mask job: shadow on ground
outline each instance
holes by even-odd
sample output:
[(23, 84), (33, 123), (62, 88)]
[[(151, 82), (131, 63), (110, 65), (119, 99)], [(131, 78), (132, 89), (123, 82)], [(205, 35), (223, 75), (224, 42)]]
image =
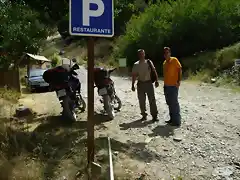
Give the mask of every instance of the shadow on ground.
[(95, 112), (94, 113), (94, 121), (95, 125), (97, 125), (107, 122), (111, 121), (111, 119), (106, 115), (101, 113)]
[[(139, 142), (141, 143), (136, 143), (131, 141), (127, 141), (126, 143), (113, 139), (111, 139), (111, 145), (112, 151), (121, 152), (125, 154), (127, 156), (133, 159), (137, 159), (137, 160), (149, 163), (150, 162), (154, 160), (162, 160), (164, 157), (156, 153), (149, 150), (145, 147), (147, 144), (148, 143)], [(100, 137), (95, 139), (96, 147), (97, 150), (99, 150), (103, 148), (108, 148), (107, 142), (108, 144), (108, 142), (106, 137)]]
[(22, 93), (25, 94), (31, 94), (42, 93), (51, 92), (49, 88), (40, 88), (35, 90), (31, 92), (27, 87), (22, 87), (21, 90)]
[[(25, 127), (20, 125), (13, 124), (13, 123), (1, 129), (0, 136), (1, 151), (2, 155), (6, 161), (2, 165), (0, 175), (0, 179), (11, 179), (14, 167), (14, 164), (6, 166), (10, 162), (19, 157), (20, 159), (25, 153), (29, 159), (33, 158), (37, 161), (39, 161), (43, 164), (42, 168), (42, 177), (36, 177), (36, 179), (52, 179), (57, 175), (53, 173), (58, 169), (59, 163), (64, 160), (73, 156), (74, 148), (79, 140), (85, 136), (86, 128), (87, 126), (86, 121), (81, 121), (73, 123), (74, 124), (65, 123), (57, 116), (45, 117), (37, 120), (42, 123), (36, 127), (32, 132), (27, 132)], [(82, 161), (85, 162), (85, 144), (81, 144), (82, 148), (78, 148), (78, 154), (82, 155)], [(10, 121), (10, 118), (4, 122)]]
[(138, 120), (128, 123), (123, 123), (118, 126), (120, 126), (120, 130), (125, 130), (133, 128), (142, 128), (146, 126), (155, 123), (152, 121), (148, 121), (150, 120), (146, 121), (142, 120), (143, 119), (138, 119)]
[[(87, 160), (86, 159), (86, 149), (87, 139), (86, 135), (87, 121), (80, 121), (70, 124), (65, 122), (64, 120), (57, 116), (41, 117), (36, 120), (41, 123), (37, 127), (32, 129), (32, 131), (27, 131), (25, 126), (13, 124), (6, 126), (0, 126), (0, 143), (1, 155), (4, 160), (0, 165), (0, 179), (9, 179), (13, 178), (13, 175), (16, 170), (15, 163), (20, 164), (16, 159), (22, 159), (23, 166), (22, 169), (30, 169), (28, 168), (34, 165), (28, 164), (29, 159), (30, 160), (41, 163), (41, 177), (33, 177), (36, 179), (55, 179), (57, 175), (59, 179), (59, 173), (71, 170), (73, 175), (68, 179), (76, 179), (75, 176), (79, 171), (83, 171), (79, 174), (84, 174)], [(165, 157), (162, 157), (156, 153), (149, 150), (145, 147), (146, 143), (135, 143), (130, 141), (122, 142), (111, 138), (111, 146), (113, 151), (121, 152), (127, 157), (141, 161), (150, 162), (153, 160), (161, 160)], [(99, 137), (95, 139), (95, 144), (96, 154), (102, 150), (107, 152), (108, 148), (107, 137)], [(95, 125), (100, 127), (105, 125), (102, 123), (109, 121), (108, 117), (104, 115), (96, 113), (94, 117)], [(101, 165), (106, 166), (108, 162), (107, 154), (103, 156), (104, 161), (99, 161)], [(7, 123), (10, 119), (2, 119), (0, 123)], [(63, 166), (63, 162), (68, 163)], [(18, 174), (17, 178), (21, 179)], [(0, 156), (0, 162), (2, 158)], [(31, 170), (36, 172), (37, 170)]]
[(152, 130), (154, 132), (150, 134), (149, 133), (149, 137), (161, 136), (162, 137), (169, 137), (174, 135), (174, 130), (175, 128), (166, 124), (167, 125), (160, 125), (156, 127)]

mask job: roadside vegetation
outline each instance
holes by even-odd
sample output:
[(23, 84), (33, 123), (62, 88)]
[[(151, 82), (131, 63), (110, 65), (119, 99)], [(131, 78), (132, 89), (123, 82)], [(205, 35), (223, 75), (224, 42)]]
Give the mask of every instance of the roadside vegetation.
[(21, 95), (21, 94), (13, 90), (5, 88), (0, 88), (0, 99), (5, 99), (3, 100), (9, 101), (13, 103), (17, 103)]
[(219, 50), (210, 52), (203, 52), (195, 55), (191, 57), (182, 59), (182, 63), (184, 67), (185, 67), (189, 70), (185, 72), (185, 76), (189, 78), (187, 79), (194, 80), (199, 80), (206, 83), (213, 83), (217, 86), (221, 86), (230, 87), (235, 89), (239, 89), (240, 77), (240, 71), (239, 67), (233, 67), (235, 63), (235, 59), (236, 60), (240, 58), (240, 43), (237, 43), (231, 46), (225, 47)]

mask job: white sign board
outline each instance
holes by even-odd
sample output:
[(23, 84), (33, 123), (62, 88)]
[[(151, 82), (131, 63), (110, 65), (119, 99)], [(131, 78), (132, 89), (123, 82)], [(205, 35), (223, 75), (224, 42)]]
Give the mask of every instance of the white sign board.
[(240, 59), (236, 59), (235, 62), (235, 66), (240, 66)]
[(119, 67), (126, 67), (127, 66), (127, 62), (126, 58), (121, 58), (117, 61), (119, 62)]

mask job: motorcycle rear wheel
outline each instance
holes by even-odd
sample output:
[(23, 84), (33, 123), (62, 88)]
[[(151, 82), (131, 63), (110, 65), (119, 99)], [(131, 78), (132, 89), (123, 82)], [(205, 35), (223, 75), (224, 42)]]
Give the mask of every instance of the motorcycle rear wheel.
[(74, 122), (76, 121), (76, 115), (73, 108), (71, 100), (68, 96), (66, 96), (62, 98), (62, 102), (63, 114), (62, 112), (63, 117), (68, 119), (69, 121)]
[(117, 104), (117, 106), (114, 106), (114, 109), (118, 111), (120, 111), (121, 107), (122, 107), (122, 103), (120, 99), (116, 94), (113, 100), (113, 103), (114, 105)]
[(115, 115), (113, 105), (112, 107), (110, 96), (108, 95), (104, 95), (103, 98), (104, 109), (108, 115), (111, 120), (114, 119)]
[(79, 97), (79, 105), (78, 109), (82, 112), (84, 112), (86, 109), (86, 103), (82, 96), (80, 94)]

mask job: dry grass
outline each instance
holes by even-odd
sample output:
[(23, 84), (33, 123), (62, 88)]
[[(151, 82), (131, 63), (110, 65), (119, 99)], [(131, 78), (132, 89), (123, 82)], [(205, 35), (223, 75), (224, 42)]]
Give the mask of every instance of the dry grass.
[(18, 102), (19, 97), (20, 99), (21, 93), (19, 93), (13, 90), (5, 88), (0, 88), (0, 99), (3, 99), (14, 103)]
[[(59, 126), (54, 122), (45, 122), (43, 123), (31, 132), (24, 130), (24, 126), (19, 125), (19, 122), (10, 122), (10, 119), (1, 119), (0, 140), (0, 164), (1, 168), (0, 175), (0, 179), (11, 179), (9, 180), (18, 179), (26, 180), (35, 179), (58, 179), (65, 176), (69, 179), (77, 179), (75, 177), (78, 171), (83, 169), (86, 163), (84, 144), (78, 145), (81, 147), (77, 148), (78, 144), (76, 142), (77, 138), (82, 138), (84, 133), (82, 129), (69, 131), (68, 128)], [(53, 116), (47, 120), (55, 121)]]
[[(82, 180), (86, 179), (86, 138), (83, 123), (70, 126), (57, 125), (56, 122), (48, 122), (43, 123), (32, 132), (27, 131), (13, 123), (10, 125), (7, 123), (8, 119), (1, 120), (0, 127), (1, 127), (0, 132), (0, 179), (12, 180), (16, 179), (27, 180), (34, 180), (49, 179), (53, 180), (62, 179), (65, 177), (70, 180)], [(103, 173), (100, 180), (107, 180), (107, 168), (108, 160), (106, 140), (105, 138), (97, 138), (96, 143), (96, 161), (103, 166)], [(132, 179), (130, 173), (123, 169), (121, 172), (117, 171), (116, 180), (127, 180)], [(53, 117), (47, 120), (50, 121), (55, 121)]]
[[(79, 64), (82, 65), (86, 66), (87, 62), (87, 45), (86, 41), (81, 40), (72, 42), (72, 43), (66, 47), (61, 39), (55, 39), (54, 41), (47, 43), (47, 45), (41, 50), (40, 54), (45, 56), (49, 58), (54, 54), (56, 54), (60, 52), (60, 50), (64, 50), (65, 52), (64, 57), (71, 58), (69, 59), (76, 58)], [(108, 40), (97, 40), (95, 43), (95, 49), (94, 47), (95, 53), (95, 63), (97, 66), (110, 67), (114, 67), (118, 66), (118, 65), (111, 56), (113, 47), (113, 45), (112, 41)]]

